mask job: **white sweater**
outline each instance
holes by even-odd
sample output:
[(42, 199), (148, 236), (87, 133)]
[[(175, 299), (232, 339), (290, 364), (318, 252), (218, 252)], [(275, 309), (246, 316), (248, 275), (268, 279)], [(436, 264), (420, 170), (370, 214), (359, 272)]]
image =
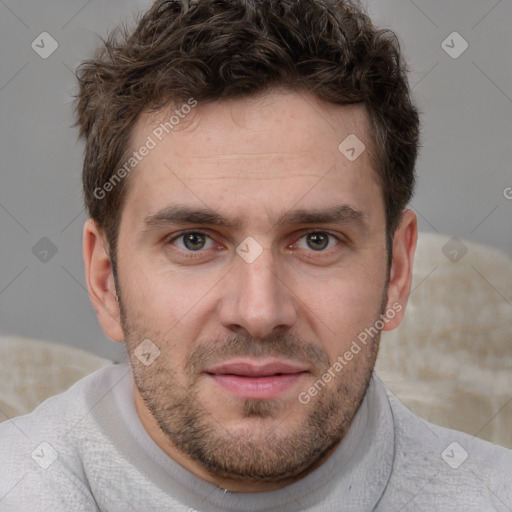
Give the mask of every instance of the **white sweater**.
[(0, 512), (70, 512), (83, 511), (126, 512), (130, 511), (217, 512), (290, 512), (294, 511), (327, 512), (371, 511), (384, 512), (460, 512), (512, 511), (512, 451), (461, 433), (430, 424), (417, 417), (388, 392), (376, 374), (346, 437), (325, 463), (301, 480), (280, 490), (261, 493), (232, 493), (223, 491), (193, 475), (164, 453), (149, 436), (140, 422), (134, 406), (131, 371), (128, 365), (122, 364), (100, 370), (79, 381), (67, 391), (47, 400), (32, 413), (0, 423)]

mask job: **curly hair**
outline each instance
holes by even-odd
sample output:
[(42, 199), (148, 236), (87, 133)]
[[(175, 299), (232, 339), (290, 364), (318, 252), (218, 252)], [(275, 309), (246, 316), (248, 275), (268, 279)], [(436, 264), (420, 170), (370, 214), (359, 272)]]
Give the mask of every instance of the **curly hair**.
[(107, 199), (96, 193), (109, 181), (126, 158), (132, 127), (140, 114), (194, 99), (198, 104), (235, 97), (246, 97), (277, 87), (285, 87), (311, 93), (320, 99), (336, 104), (364, 104), (370, 122), (372, 151), (384, 198), (388, 249), (403, 212), (413, 193), (415, 179), (414, 168), (418, 150), (419, 118), (411, 97), (398, 41), (393, 31), (376, 28), (357, 1), (329, 0), (159, 0), (141, 16), (134, 30), (122, 26), (113, 31), (91, 59), (83, 62), (76, 71), (80, 89), (76, 96), (76, 122), (85, 141), (83, 184), (86, 207), (90, 216), (104, 232), (110, 247), (111, 258), (115, 260), (116, 244), (128, 177), (118, 186), (110, 187)]

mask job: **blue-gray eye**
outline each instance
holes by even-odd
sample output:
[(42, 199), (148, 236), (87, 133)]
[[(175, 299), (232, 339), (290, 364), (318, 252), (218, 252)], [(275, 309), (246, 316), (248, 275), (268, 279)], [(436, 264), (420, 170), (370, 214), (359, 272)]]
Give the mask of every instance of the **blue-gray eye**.
[[(318, 231), (312, 231), (301, 237), (295, 246), (301, 249), (309, 249), (318, 252), (323, 251), (326, 249), (332, 248), (339, 244), (340, 240), (336, 236), (326, 232)], [(303, 243), (303, 240), (306, 240), (306, 244)]]
[[(200, 232), (190, 232), (179, 235), (173, 241), (179, 248), (191, 251), (198, 251), (202, 249), (209, 248), (206, 245), (209, 239), (211, 247), (213, 243), (208, 235)], [(178, 243), (178, 241), (182, 241), (182, 244)]]
[(314, 250), (323, 250), (328, 246), (329, 242), (329, 236), (327, 233), (319, 232), (311, 233), (306, 235), (307, 243), (310, 248)]

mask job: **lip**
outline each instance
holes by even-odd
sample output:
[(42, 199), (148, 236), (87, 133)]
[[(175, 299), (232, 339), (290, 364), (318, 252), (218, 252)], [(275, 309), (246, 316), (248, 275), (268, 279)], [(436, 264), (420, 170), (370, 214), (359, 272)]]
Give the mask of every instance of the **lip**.
[(269, 399), (277, 397), (294, 386), (309, 373), (306, 366), (282, 361), (268, 361), (262, 364), (255, 361), (241, 360), (224, 363), (207, 369), (203, 372), (218, 385), (227, 391), (237, 396), (253, 399)]

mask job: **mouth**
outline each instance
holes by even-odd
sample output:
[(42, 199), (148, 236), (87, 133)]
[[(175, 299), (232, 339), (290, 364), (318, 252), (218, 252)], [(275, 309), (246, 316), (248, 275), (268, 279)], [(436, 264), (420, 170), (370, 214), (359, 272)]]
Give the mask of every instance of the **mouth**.
[(309, 372), (306, 366), (294, 363), (273, 360), (262, 363), (256, 360), (237, 360), (206, 369), (203, 373), (211, 378), (215, 384), (232, 394), (245, 398), (261, 400), (275, 398), (297, 385)]

